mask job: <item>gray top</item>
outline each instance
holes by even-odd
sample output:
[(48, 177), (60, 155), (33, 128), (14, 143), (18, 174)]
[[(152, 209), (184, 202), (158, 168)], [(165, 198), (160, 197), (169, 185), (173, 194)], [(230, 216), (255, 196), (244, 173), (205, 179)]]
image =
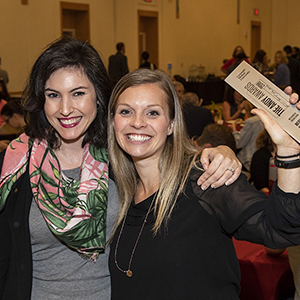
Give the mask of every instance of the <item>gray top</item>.
[(236, 145), (237, 149), (241, 148), (237, 155), (242, 164), (245, 166), (248, 171), (250, 171), (250, 166), (253, 154), (257, 149), (256, 144), (256, 140), (257, 136), (264, 128), (262, 121), (260, 121), (259, 117), (255, 115), (245, 120), (244, 126), (240, 132), (235, 131), (233, 134), (236, 141)]
[[(108, 267), (109, 246), (105, 251), (105, 253), (100, 255), (96, 262), (91, 262), (83, 258), (76, 252), (70, 249), (59, 241), (51, 232), (48, 228), (34, 199), (32, 202), (29, 220), (32, 246), (33, 268), (33, 277), (32, 300), (48, 299), (71, 300), (89, 300), (110, 299), (110, 277)], [(109, 184), (107, 219), (107, 241), (109, 238), (118, 213), (119, 200), (115, 183), (110, 179)], [(74, 178), (78, 175), (79, 170), (75, 169), (64, 173), (69, 177)]]

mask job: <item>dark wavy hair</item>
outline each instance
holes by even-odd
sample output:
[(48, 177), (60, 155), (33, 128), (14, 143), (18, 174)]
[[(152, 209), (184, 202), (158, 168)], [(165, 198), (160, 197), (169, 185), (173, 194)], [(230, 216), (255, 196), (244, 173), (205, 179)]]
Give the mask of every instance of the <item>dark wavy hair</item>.
[(252, 62), (253, 63), (254, 63), (258, 62), (263, 63), (263, 60), (266, 54), (268, 54), (263, 50), (262, 49), (258, 50), (255, 54), (255, 56)]
[(236, 53), (238, 48), (241, 48), (243, 53), (245, 53), (245, 52), (242, 46), (238, 45), (234, 48), (234, 50), (232, 56), (232, 57), (236, 58), (237, 53), (236, 55)]
[(97, 51), (87, 42), (80, 41), (70, 37), (63, 37), (51, 43), (35, 62), (33, 66), (26, 86), (22, 96), (22, 105), (25, 112), (25, 121), (27, 125), (25, 131), (26, 134), (33, 138), (42, 139), (46, 139), (52, 148), (59, 148), (61, 141), (57, 133), (47, 120), (44, 110), (45, 98), (45, 83), (54, 72), (63, 68), (74, 68), (83, 71), (93, 85), (95, 90), (97, 101), (97, 113), (95, 118), (86, 133), (83, 142), (83, 146), (88, 142), (100, 148), (107, 147), (107, 115), (108, 103), (112, 88), (106, 69)]
[(226, 101), (231, 105), (234, 105), (235, 101), (234, 100), (234, 92), (235, 90), (231, 87), (232, 86), (226, 85), (226, 87), (224, 95), (223, 102)]

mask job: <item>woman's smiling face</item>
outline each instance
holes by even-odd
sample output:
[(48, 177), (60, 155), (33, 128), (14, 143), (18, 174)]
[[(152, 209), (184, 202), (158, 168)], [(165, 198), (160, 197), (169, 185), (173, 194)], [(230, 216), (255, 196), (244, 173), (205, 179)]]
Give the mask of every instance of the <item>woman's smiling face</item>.
[(45, 85), (45, 101), (44, 110), (47, 118), (52, 127), (57, 131), (63, 143), (72, 143), (83, 139), (86, 132), (96, 116), (96, 95), (94, 87), (85, 74), (81, 69), (71, 68), (62, 68), (52, 73)]
[(169, 110), (165, 94), (161, 88), (156, 84), (144, 84), (127, 88), (119, 97), (117, 101), (113, 122), (116, 138), (120, 147), (132, 157), (134, 161), (146, 158), (155, 159), (159, 158), (163, 150), (168, 135), (172, 134), (173, 128), (173, 123), (169, 117)]

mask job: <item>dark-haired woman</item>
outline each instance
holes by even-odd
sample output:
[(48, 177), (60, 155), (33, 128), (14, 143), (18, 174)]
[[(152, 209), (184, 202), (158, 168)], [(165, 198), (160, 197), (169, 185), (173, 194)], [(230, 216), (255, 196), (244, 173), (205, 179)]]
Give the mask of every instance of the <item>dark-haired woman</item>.
[[(96, 50), (90, 44), (70, 39), (63, 39), (55, 42), (44, 51), (34, 64), (23, 97), (23, 105), (26, 115), (27, 126), (24, 134), (12, 142), (1, 156), (0, 205), (0, 239), (2, 244), (0, 252), (0, 299), (110, 299), (110, 280), (107, 265), (107, 252), (103, 254), (106, 242), (106, 232), (110, 233), (118, 208), (118, 199), (114, 184), (109, 178), (106, 150), (107, 142), (106, 126), (107, 104), (111, 90), (106, 70)], [(100, 254), (104, 257), (94, 262)]]
[(236, 91), (231, 87), (226, 85), (226, 89), (224, 98), (222, 104), (222, 115), (224, 122), (229, 121), (239, 119), (237, 118), (244, 119), (245, 114), (244, 111), (244, 102), (243, 104), (244, 99), (243, 96)]
[(267, 74), (265, 73), (268, 72), (269, 67), (268, 66), (269, 60), (267, 56), (267, 53), (263, 50), (261, 49), (257, 51), (254, 58), (252, 62), (252, 66), (257, 70), (263, 74)]
[[(238, 45), (238, 46), (235, 47), (231, 58), (228, 60), (226, 60), (221, 68), (222, 71), (226, 74), (227, 74), (229, 68), (236, 63), (237, 59), (237, 55), (241, 53), (245, 53), (243, 47)], [(248, 63), (250, 62), (246, 59), (246, 60)]]

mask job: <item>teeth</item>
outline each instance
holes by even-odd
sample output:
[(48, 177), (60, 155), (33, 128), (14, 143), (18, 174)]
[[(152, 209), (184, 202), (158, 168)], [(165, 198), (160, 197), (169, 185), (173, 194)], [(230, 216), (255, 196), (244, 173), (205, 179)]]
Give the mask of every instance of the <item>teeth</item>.
[(75, 123), (79, 121), (81, 118), (82, 117), (76, 117), (78, 118), (66, 119), (60, 119), (60, 122), (66, 125), (70, 125)]
[(128, 138), (132, 141), (145, 141), (150, 139), (150, 138), (149, 136), (133, 135), (128, 135)]

